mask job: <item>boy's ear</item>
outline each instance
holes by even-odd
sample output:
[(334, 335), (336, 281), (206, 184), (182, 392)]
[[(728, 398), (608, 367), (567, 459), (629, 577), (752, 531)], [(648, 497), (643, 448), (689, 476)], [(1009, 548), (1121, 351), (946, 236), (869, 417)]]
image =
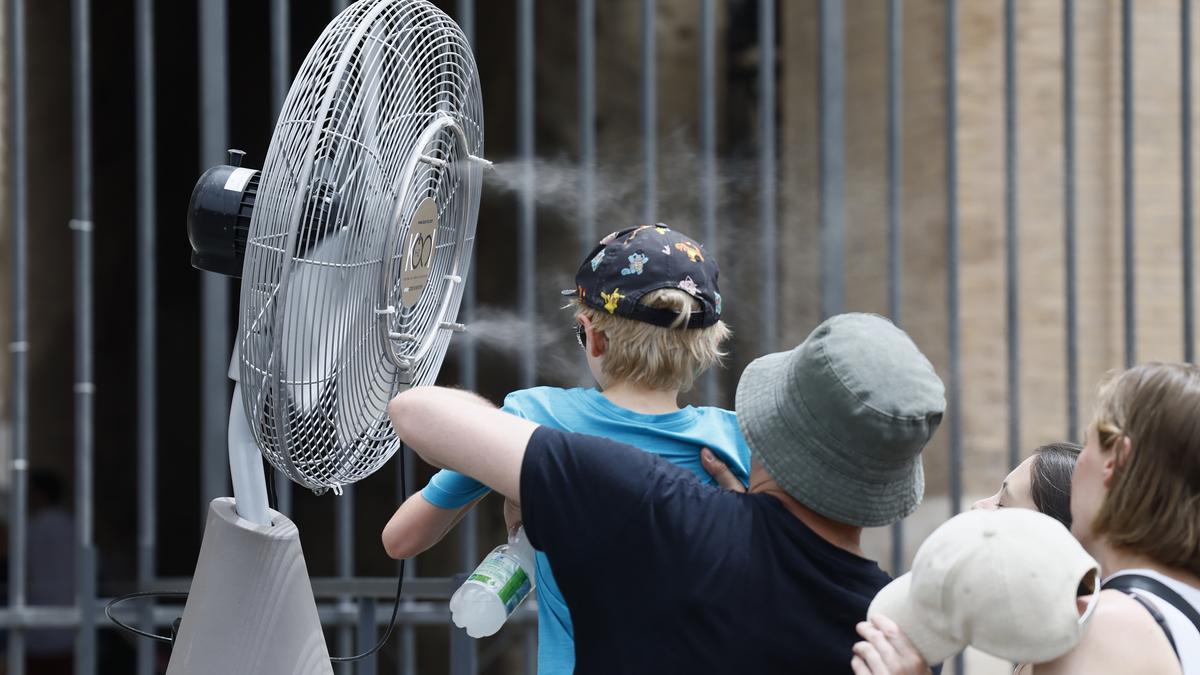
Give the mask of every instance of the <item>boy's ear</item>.
[(607, 347), (605, 334), (601, 331), (597, 330), (592, 322), (586, 315), (579, 314), (575, 317), (584, 328), (586, 333), (586, 342), (589, 355), (595, 358), (603, 357)]
[(607, 350), (607, 341), (605, 333), (590, 326), (588, 330), (588, 347), (590, 352), (593, 357), (598, 358), (603, 357)]

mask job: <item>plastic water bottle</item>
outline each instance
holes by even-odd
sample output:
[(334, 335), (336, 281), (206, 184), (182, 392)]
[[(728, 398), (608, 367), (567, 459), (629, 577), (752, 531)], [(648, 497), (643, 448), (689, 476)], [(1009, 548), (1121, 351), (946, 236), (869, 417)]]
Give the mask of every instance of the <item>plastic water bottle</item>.
[(449, 604), (454, 624), (463, 629), (474, 639), (494, 635), (516, 608), (521, 604), (534, 588), (534, 551), (527, 539), (523, 527), (510, 537), (508, 544), (499, 546), (489, 553), (452, 597)]

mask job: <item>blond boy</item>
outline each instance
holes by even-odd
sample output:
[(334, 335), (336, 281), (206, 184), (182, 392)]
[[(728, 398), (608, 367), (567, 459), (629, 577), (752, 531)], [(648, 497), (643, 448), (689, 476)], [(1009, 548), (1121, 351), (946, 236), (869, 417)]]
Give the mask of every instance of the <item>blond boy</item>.
[[(704, 483), (714, 482), (703, 466), (716, 466), (713, 457), (722, 461), (743, 484), (749, 479), (750, 455), (733, 412), (713, 407), (678, 406), (678, 394), (689, 389), (698, 375), (720, 362), (729, 330), (720, 319), (722, 307), (716, 261), (694, 239), (661, 225), (632, 227), (606, 236), (583, 262), (576, 276), (576, 288), (564, 292), (575, 310), (576, 336), (599, 388), (565, 389), (541, 386), (508, 394), (503, 410), (543, 425), (566, 431), (601, 436), (638, 447), (691, 471)], [(393, 558), (410, 558), (436, 544), (489, 489), (465, 475), (443, 469), (421, 492), (409, 498), (396, 512), (383, 532), (384, 547)], [(567, 606), (544, 555), (538, 552), (536, 567), (539, 608), (539, 674), (548, 675), (574, 672), (573, 628)]]

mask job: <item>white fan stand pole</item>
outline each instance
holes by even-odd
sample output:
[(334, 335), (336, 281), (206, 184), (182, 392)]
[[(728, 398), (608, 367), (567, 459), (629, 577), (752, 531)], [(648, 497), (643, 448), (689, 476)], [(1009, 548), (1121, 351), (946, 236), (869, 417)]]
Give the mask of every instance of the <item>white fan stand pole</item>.
[(227, 376), (235, 383), (232, 397), (228, 427), (229, 461), (237, 515), (258, 525), (271, 525), (272, 519), (268, 514), (269, 509), (262, 455), (246, 418), (240, 383), (239, 350), (235, 344)]
[[(166, 675), (329, 675), (333, 672), (296, 527), (287, 517), (268, 507), (262, 457), (246, 420), (239, 384), (235, 384), (229, 423), (230, 464), (235, 498), (218, 498), (211, 501), (199, 557)], [(229, 375), (237, 383), (237, 352), (235, 348)]]

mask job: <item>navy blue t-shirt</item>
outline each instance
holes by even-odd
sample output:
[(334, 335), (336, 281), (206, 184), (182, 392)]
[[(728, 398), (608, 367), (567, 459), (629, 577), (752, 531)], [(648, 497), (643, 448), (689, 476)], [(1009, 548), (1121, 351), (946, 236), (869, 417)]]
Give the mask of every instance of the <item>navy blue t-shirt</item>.
[(547, 554), (575, 623), (576, 673), (848, 673), (857, 622), (863, 620), (872, 597), (891, 580), (875, 563), (829, 544), (790, 513), (778, 499), (764, 494), (741, 494), (701, 484), (694, 476), (658, 457), (614, 441), (539, 427), (528, 442), (520, 479), (523, 520), (532, 545)]

